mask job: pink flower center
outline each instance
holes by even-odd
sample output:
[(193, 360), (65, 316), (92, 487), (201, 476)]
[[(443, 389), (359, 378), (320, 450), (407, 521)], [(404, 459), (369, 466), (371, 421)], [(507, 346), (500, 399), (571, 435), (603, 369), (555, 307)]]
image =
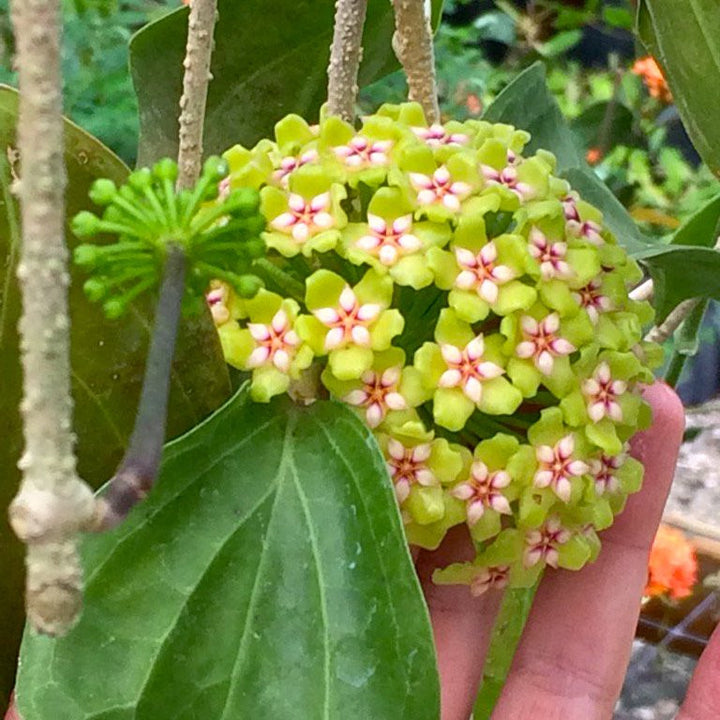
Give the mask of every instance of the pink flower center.
[(516, 346), (516, 354), (520, 357), (526, 359), (533, 358), (535, 366), (543, 375), (548, 376), (552, 373), (555, 357), (568, 355), (577, 349), (568, 341), (556, 335), (559, 329), (559, 316), (555, 313), (551, 313), (539, 322), (529, 316), (522, 316), (521, 321), (521, 330), (525, 339)]
[(287, 373), (301, 340), (291, 326), (286, 312), (280, 308), (276, 313), (269, 325), (258, 323), (248, 323), (248, 328), (257, 346), (250, 355), (247, 362), (248, 369), (269, 365), (273, 366), (282, 372)]
[(573, 459), (574, 445), (574, 436), (570, 434), (561, 439), (555, 446), (541, 445), (536, 448), (536, 458), (538, 462), (538, 468), (534, 477), (534, 486), (540, 488), (551, 487), (561, 500), (568, 502), (572, 491), (571, 478), (580, 476), (589, 471), (586, 463)]
[(333, 227), (335, 221), (333, 217), (328, 211), (331, 205), (330, 193), (326, 192), (314, 197), (308, 203), (301, 195), (290, 193), (288, 200), (288, 210), (280, 215), (270, 222), (271, 227), (281, 232), (292, 235), (293, 239), (301, 244), (314, 235)]
[(468, 183), (453, 180), (449, 172), (445, 166), (441, 166), (434, 173), (432, 177), (418, 173), (409, 173), (411, 183), (417, 192), (417, 202), (422, 206), (440, 204), (455, 213), (460, 210), (461, 202), (473, 190)]
[(541, 528), (527, 532), (525, 540), (524, 565), (530, 568), (543, 560), (550, 566), (556, 568), (559, 558), (558, 547), (570, 539), (572, 533), (562, 527), (558, 519), (554, 517), (548, 520)]
[(551, 243), (539, 229), (533, 227), (530, 232), (528, 248), (530, 253), (540, 264), (541, 275), (544, 280), (549, 280), (554, 278), (567, 279), (573, 276), (572, 269), (565, 259), (567, 251), (567, 244), (563, 242), (555, 242)]
[(493, 566), (480, 569), (476, 576), (472, 580), (470, 586), (471, 595), (477, 597), (492, 589), (503, 589), (508, 584), (509, 576), (510, 566), (505, 565), (501, 566)]
[(317, 160), (319, 156), (317, 151), (313, 149), (306, 152), (297, 157), (291, 156), (287, 156), (282, 159), (280, 163), (280, 167), (273, 174), (273, 179), (282, 185), (287, 186), (289, 176), (293, 171), (302, 166)]
[(322, 308), (312, 312), (318, 320), (330, 329), (325, 337), (325, 349), (329, 351), (350, 344), (366, 347), (370, 347), (371, 339), (368, 325), (377, 319), (381, 311), (381, 306), (377, 304), (368, 304), (360, 305), (352, 289), (346, 285), (340, 296), (338, 308)]
[(343, 400), (354, 406), (366, 408), (366, 418), (369, 426), (375, 429), (384, 419), (389, 410), (406, 410), (407, 404), (404, 398), (398, 391), (398, 385), (401, 375), (401, 367), (387, 368), (382, 374), (367, 370), (361, 377), (363, 385), (361, 389), (351, 391)]
[(627, 382), (612, 379), (609, 365), (603, 361), (596, 369), (592, 377), (584, 381), (582, 385), (582, 391), (586, 398), (588, 415), (593, 422), (598, 422), (605, 417), (617, 422), (622, 422), (623, 418), (622, 409), (616, 398), (627, 390)]
[(510, 150), (508, 150), (507, 158), (508, 164), (505, 168), (498, 170), (491, 166), (483, 164), (480, 169), (487, 183), (493, 185), (500, 185), (512, 191), (521, 201), (530, 198), (534, 193), (532, 186), (526, 183), (519, 181), (517, 168), (515, 166), (517, 159), (516, 155)]
[(458, 499), (465, 500), (467, 504), (468, 523), (472, 526), (480, 519), (488, 507), (502, 514), (511, 514), (511, 509), (508, 500), (500, 491), (511, 483), (511, 479), (507, 471), (499, 470), (491, 473), (483, 462), (477, 460), (472, 464), (470, 476), (466, 482), (458, 485), (451, 490), (451, 494)]
[(411, 448), (407, 448), (398, 441), (392, 438), (388, 442), (388, 450), (387, 467), (395, 486), (395, 490), (398, 501), (401, 505), (407, 498), (412, 486), (417, 484), (427, 487), (437, 485), (438, 481), (434, 474), (426, 465), (431, 453), (431, 447), (429, 443), (421, 444)]
[(462, 349), (450, 344), (444, 344), (440, 346), (441, 353), (448, 369), (441, 376), (439, 380), (439, 387), (446, 388), (460, 387), (465, 395), (476, 404), (480, 403), (482, 396), (482, 381), (498, 377), (505, 372), (500, 366), (484, 360), (484, 340), (481, 333)]
[(599, 279), (594, 279), (585, 286), (577, 290), (572, 293), (574, 299), (582, 308), (586, 309), (592, 323), (596, 324), (601, 313), (606, 312), (612, 309), (612, 302), (608, 297), (603, 295), (600, 291), (602, 283)]
[(383, 141), (371, 141), (362, 135), (358, 135), (350, 140), (346, 145), (340, 146), (333, 148), (336, 156), (344, 161), (345, 165), (352, 169), (358, 169), (373, 166), (384, 166), (388, 164), (389, 160), (388, 154), (393, 144), (391, 140)]
[(515, 271), (508, 266), (495, 264), (497, 257), (497, 251), (493, 242), (489, 242), (476, 254), (464, 248), (455, 247), (456, 260), (461, 270), (455, 281), (455, 286), (463, 290), (475, 290), (481, 298), (490, 304), (496, 302), (498, 295), (498, 286), (506, 283), (515, 277)]
[(466, 145), (469, 141), (469, 136), (462, 133), (449, 133), (441, 124), (434, 124), (427, 128), (421, 127), (412, 127), (411, 130), (417, 137), (425, 142), (429, 147), (437, 147), (445, 145)]
[(620, 483), (615, 473), (622, 465), (625, 459), (625, 455), (610, 456), (603, 454), (599, 457), (590, 461), (590, 472), (593, 476), (595, 488), (598, 495), (616, 492), (620, 489)]
[(409, 254), (422, 249), (422, 243), (416, 236), (411, 233), (412, 225), (412, 214), (396, 218), (390, 225), (385, 219), (368, 213), (368, 226), (371, 233), (360, 238), (356, 243), (357, 247), (377, 257), (386, 266), (393, 266), (403, 254)]

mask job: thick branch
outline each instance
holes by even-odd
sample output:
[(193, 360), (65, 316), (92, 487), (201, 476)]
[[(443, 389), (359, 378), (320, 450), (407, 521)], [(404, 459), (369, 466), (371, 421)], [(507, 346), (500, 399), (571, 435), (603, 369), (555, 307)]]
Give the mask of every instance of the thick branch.
[(20, 89), (18, 144), (21, 161), (21, 179), (19, 186), (23, 232), (22, 252), (17, 272), (22, 292), (23, 310), (20, 322), (21, 350), (24, 375), (24, 396), (21, 407), (26, 445), (19, 465), (24, 475), (21, 487), (10, 508), (10, 521), (17, 535), (28, 544), (27, 565), (27, 609), (30, 622), (41, 632), (58, 635), (72, 626), (81, 606), (82, 577), (76, 546), (76, 532), (89, 524), (95, 507), (92, 491), (76, 476), (70, 379), (67, 251), (64, 241), (64, 193), (66, 182), (64, 162), (60, 58), (61, 0), (15, 0), (12, 5)]
[(354, 119), (354, 106), (358, 91), (358, 72), (362, 54), (362, 39), (367, 7), (367, 0), (337, 0), (334, 27), (334, 33), (328, 70), (328, 112), (332, 115), (337, 115), (351, 123)]
[(422, 106), (429, 124), (438, 122), (440, 117), (436, 87), (434, 57), (431, 23), (425, 9), (425, 0), (392, 0), (395, 12), (396, 31), (393, 40), (393, 46), (407, 77), (410, 100), (419, 102)]
[(208, 87), (211, 77), (210, 68), (213, 45), (213, 35), (216, 18), (216, 0), (192, 0), (188, 25), (188, 35), (184, 65), (183, 93), (180, 100), (179, 139), (179, 149), (178, 162), (179, 168), (178, 189), (191, 188), (196, 183), (200, 173), (203, 153), (203, 133)]

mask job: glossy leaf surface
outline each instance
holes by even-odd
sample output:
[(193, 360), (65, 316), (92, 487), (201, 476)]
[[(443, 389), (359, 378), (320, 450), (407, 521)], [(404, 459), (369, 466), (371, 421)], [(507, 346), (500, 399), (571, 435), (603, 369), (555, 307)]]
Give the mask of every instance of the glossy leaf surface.
[[(220, 153), (237, 143), (249, 146), (272, 134), (273, 125), (289, 112), (297, 113), (309, 120), (317, 119), (318, 112), (327, 95), (327, 73), (335, 4), (334, 0), (231, 0), (218, 0), (219, 18), (216, 28), (212, 70), (213, 79), (209, 89), (204, 149), (207, 154)], [(163, 156), (177, 155), (178, 115), (187, 28), (187, 8), (181, 8), (142, 29), (133, 38), (130, 49), (131, 70), (139, 104), (141, 132), (138, 164), (148, 164)], [(392, 6), (388, 0), (369, 0), (364, 37), (364, 50), (359, 83), (362, 87), (397, 69), (397, 63), (391, 47), (394, 24)], [(436, 26), (439, 21), (442, 2), (433, 0), (433, 18)]]
[(242, 391), (203, 424), (168, 446), (159, 483), (147, 500), (113, 533), (87, 539), (83, 548), (87, 573), (86, 610), (78, 626), (61, 641), (26, 635), (17, 692), (20, 713), (29, 720), (235, 720), (239, 718), (301, 718), (305, 720), (438, 720), (438, 686), (430, 627), (420, 588), (409, 556), (386, 466), (369, 430), (344, 406), (322, 401), (303, 409), (284, 399), (257, 406)]
[(715, 174), (720, 174), (720, 94), (717, 90), (717, 80), (720, 75), (720, 4), (715, 0), (642, 0), (638, 10), (637, 23), (638, 34), (648, 50), (661, 65), (685, 127), (701, 157)]
[[(152, 303), (134, 310), (121, 321), (107, 322), (97, 306), (91, 305), (83, 295), (81, 274), (73, 272), (70, 296), (72, 328), (72, 387), (75, 404), (74, 426), (78, 439), (79, 473), (96, 487), (109, 478), (121, 456), (134, 421), (152, 318)], [(0, 260), (0, 423), (0, 505), (6, 508), (17, 489), (20, 474), (16, 467), (22, 448), (21, 426), (18, 408), (21, 396), (21, 371), (16, 327), (20, 312), (20, 298), (15, 274), (20, 242), (20, 225), (18, 208), (10, 187), (19, 170), (14, 145), (18, 95), (12, 88), (0, 87)], [(220, 353), (214, 328), (202, 318), (184, 326), (174, 371), (169, 428), (171, 438), (188, 429), (219, 406), (229, 395), (227, 372)], [(23, 625), (23, 582), (22, 548), (5, 522), (0, 523), (0, 554), (2, 558), (0, 632), (0, 698), (6, 697), (12, 686), (17, 648)], [(67, 217), (89, 207), (88, 190), (95, 177), (106, 177), (122, 183), (128, 170), (110, 150), (69, 121), (65, 124), (67, 181)], [(68, 225), (67, 236), (71, 246), (75, 242)]]

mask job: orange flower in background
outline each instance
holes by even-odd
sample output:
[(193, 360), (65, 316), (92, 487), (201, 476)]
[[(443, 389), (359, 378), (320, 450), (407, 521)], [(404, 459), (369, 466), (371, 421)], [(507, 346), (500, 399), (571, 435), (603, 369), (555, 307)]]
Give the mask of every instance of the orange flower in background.
[(482, 103), (478, 95), (472, 93), (467, 96), (466, 103), (466, 108), (470, 114), (475, 116), (481, 114), (483, 108)]
[(644, 594), (649, 597), (667, 595), (674, 600), (685, 598), (692, 594), (693, 587), (697, 581), (698, 566), (694, 547), (681, 531), (665, 525), (661, 525), (654, 540), (649, 559), (648, 579)]
[(667, 103), (672, 102), (672, 96), (665, 79), (659, 66), (652, 56), (648, 56), (636, 60), (630, 71), (641, 77), (651, 96)]
[(586, 160), (590, 165), (594, 165), (598, 163), (602, 159), (603, 155), (602, 150), (597, 147), (592, 147), (587, 150), (586, 155)]

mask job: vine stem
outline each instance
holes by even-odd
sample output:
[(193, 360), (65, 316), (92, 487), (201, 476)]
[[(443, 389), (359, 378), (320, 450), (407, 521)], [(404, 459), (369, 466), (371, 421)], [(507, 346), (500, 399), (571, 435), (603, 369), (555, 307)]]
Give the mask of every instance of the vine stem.
[(395, 13), (396, 30), (393, 39), (393, 48), (404, 69), (408, 84), (409, 100), (420, 102), (429, 123), (437, 123), (440, 118), (436, 81), (431, 22), (426, 10), (425, 0), (392, 0)]
[(336, 115), (348, 122), (354, 122), (354, 107), (358, 92), (358, 73), (362, 55), (362, 39), (367, 7), (367, 0), (337, 0), (334, 24), (334, 32), (328, 69), (328, 111), (330, 115)]
[(91, 489), (77, 477), (72, 426), (72, 403), (70, 373), (70, 326), (68, 310), (68, 255), (64, 240), (66, 179), (64, 155), (60, 57), (61, 29), (61, 0), (14, 0), (12, 4), (20, 93), (17, 139), (21, 162), (21, 177), (18, 188), (22, 221), (22, 248), (17, 273), (22, 295), (22, 314), (19, 325), (24, 381), (21, 407), (25, 446), (19, 465), (23, 476), (21, 487), (9, 510), (11, 524), (18, 537), (27, 544), (26, 598), (28, 618), (35, 629), (50, 635), (64, 634), (77, 619), (82, 604), (82, 575), (77, 546), (77, 533), (93, 521), (95, 502)]
[[(180, 319), (187, 261), (183, 247), (170, 241), (167, 252), (139, 405), (132, 435), (123, 459), (101, 500), (94, 530), (102, 532), (119, 524), (136, 504), (141, 501), (153, 486), (159, 471), (164, 441), (172, 364)], [(196, 185), (201, 171), (203, 147), (202, 143), (213, 43), (213, 35), (217, 14), (216, 0), (193, 0), (189, 16), (182, 96), (180, 101), (178, 173), (177, 190), (190, 189)]]

